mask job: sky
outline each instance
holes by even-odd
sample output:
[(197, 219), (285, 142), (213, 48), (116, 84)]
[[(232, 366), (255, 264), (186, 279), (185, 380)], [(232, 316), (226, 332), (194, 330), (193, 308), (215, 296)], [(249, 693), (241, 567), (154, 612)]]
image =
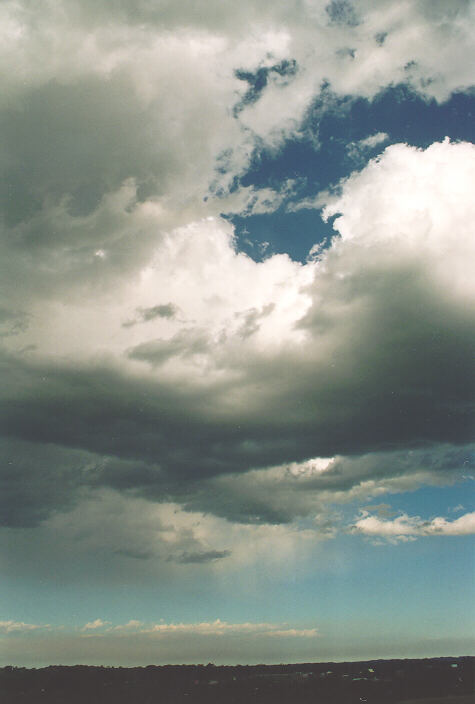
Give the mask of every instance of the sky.
[(241, 0), (4, 0), (0, 5), (0, 203), (0, 368), (1, 463), (0, 468), (0, 665), (98, 664), (127, 666), (170, 663), (241, 664), (474, 654), (475, 623), (474, 390), (475, 236), (475, 178), (473, 56), (474, 5), (467, 0)]

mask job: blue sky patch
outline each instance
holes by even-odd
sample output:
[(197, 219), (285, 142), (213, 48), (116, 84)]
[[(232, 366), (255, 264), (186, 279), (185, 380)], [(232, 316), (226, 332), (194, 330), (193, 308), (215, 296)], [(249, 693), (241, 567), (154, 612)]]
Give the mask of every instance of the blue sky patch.
[[(280, 190), (288, 179), (297, 180), (296, 195), (290, 195), (274, 213), (246, 216), (223, 213), (235, 225), (238, 249), (258, 261), (274, 253), (286, 252), (295, 260), (304, 261), (313, 245), (330, 239), (334, 233), (331, 222), (323, 223), (318, 210), (289, 212), (289, 206), (302, 199), (314, 196), (320, 191), (333, 187), (355, 170), (360, 170), (369, 159), (373, 158), (390, 144), (402, 142), (422, 148), (448, 137), (453, 140), (473, 141), (475, 134), (475, 92), (454, 93), (447, 102), (441, 104), (425, 98), (406, 85), (402, 84), (382, 91), (372, 100), (350, 97), (337, 98), (325, 87), (310, 110), (300, 130), (300, 137), (286, 140), (277, 153), (263, 149), (255, 151), (250, 168), (234, 185), (234, 190), (238, 185)], [(273, 67), (247, 78), (253, 84), (263, 87), (269, 71), (277, 70)], [(388, 135), (375, 145), (357, 146), (360, 141), (379, 133)], [(253, 100), (259, 96), (253, 91)]]

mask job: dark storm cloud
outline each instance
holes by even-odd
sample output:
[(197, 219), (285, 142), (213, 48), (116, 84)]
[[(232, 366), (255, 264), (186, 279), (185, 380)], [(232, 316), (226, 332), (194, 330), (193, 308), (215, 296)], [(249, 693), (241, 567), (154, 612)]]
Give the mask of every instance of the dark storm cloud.
[(87, 453), (57, 446), (7, 440), (1, 440), (0, 447), (0, 521), (1, 526), (22, 527), (30, 527), (39, 523), (56, 510), (65, 510), (72, 507), (78, 498), (78, 491), (91, 460)]
[(245, 411), (227, 411), (228, 418), (221, 414), (220, 405), (226, 402), (227, 382), (215, 388), (198, 390), (184, 386), (131, 379), (106, 367), (72, 368), (49, 365), (29, 366), (26, 362), (3, 358), (4, 368), (11, 381), (10, 389), (3, 388), (5, 404), (1, 413), (3, 427), (7, 434), (41, 442), (50, 442), (123, 458), (159, 463), (163, 470), (172, 474), (197, 476), (237, 470), (263, 460), (277, 460), (286, 444), (289, 456), (294, 454), (295, 442), (289, 438), (276, 442), (272, 419), (269, 425), (262, 421), (256, 427), (254, 413), (249, 418)]
[[(436, 302), (436, 292), (423, 289), (417, 269), (399, 277), (386, 272), (387, 296), (378, 274), (367, 270), (358, 277), (338, 283), (336, 299), (344, 312), (346, 301), (358, 306), (362, 301), (364, 313), (354, 320), (351, 306), (336, 319), (315, 305), (300, 324), (316, 340), (325, 333), (335, 334), (338, 344), (323, 361), (318, 356), (318, 347), (304, 346), (299, 353), (279, 353), (265, 360), (250, 355), (241, 363), (233, 360), (240, 382), (227, 380), (204, 387), (129, 378), (118, 370), (98, 365), (75, 366), (34, 363), (4, 355), (0, 413), (5, 434), (39, 444), (50, 443), (120, 459), (116, 469), (110, 462), (88, 475), (88, 482), (104, 483), (121, 490), (142, 489), (158, 500), (179, 495), (189, 501), (183, 480), (197, 482), (209, 477), (335, 454), (357, 454), (443, 442), (462, 443), (471, 438), (473, 385), (471, 351), (475, 342), (470, 311), (455, 309), (448, 300)], [(8, 475), (12, 505), (23, 506), (16, 520), (34, 522), (55, 505), (70, 501), (69, 483), (77, 484), (79, 474), (52, 471), (51, 482), (30, 483), (31, 468), (16, 486), (15, 475)], [(206, 350), (185, 338), (142, 346), (142, 358), (154, 364), (169, 357)], [(362, 477), (356, 460), (350, 473), (341, 476), (338, 465), (314, 481), (320, 490), (349, 489)], [(292, 513), (251, 497), (246, 516), (254, 514), (274, 522), (288, 520)], [(225, 498), (222, 510), (211, 506), (213, 499), (202, 498), (198, 485), (195, 505), (239, 518), (242, 509), (234, 496)], [(383, 477), (387, 471), (380, 455), (362, 462), (368, 477)], [(379, 288), (380, 296), (369, 298), (369, 291)]]
[[(321, 515), (324, 521), (328, 515), (328, 504), (369, 498), (374, 490), (374, 496), (379, 496), (382, 490), (392, 492), (412, 490), (424, 484), (442, 485), (458, 480), (475, 470), (475, 456), (473, 446), (436, 446), (423, 450), (376, 452), (355, 457), (337, 457), (331, 460), (324, 471), (315, 471), (312, 462), (297, 467), (292, 465), (266, 470), (230, 475), (208, 479), (190, 486), (177, 487), (177, 497), (188, 509), (208, 512), (235, 522), (250, 523), (288, 523), (299, 517)], [(330, 521), (329, 528), (335, 525)], [(319, 534), (323, 527), (319, 525)]]
[[(474, 334), (452, 316), (456, 342), (448, 336), (433, 347), (433, 329), (419, 330), (408, 348), (399, 341), (400, 353), (385, 360), (362, 344), (336, 351), (333, 363), (316, 366), (313, 359), (293, 360), (284, 355), (269, 361), (252, 360), (237, 389), (227, 381), (203, 389), (131, 379), (106, 367), (61, 368), (47, 364), (38, 366), (4, 357), (5, 382), (1, 395), (0, 415), (5, 433), (31, 441), (49, 442), (125, 458), (158, 463), (166, 472), (193, 476), (212, 475), (308, 458), (435, 442), (463, 442), (470, 438), (472, 388), (467, 382), (471, 373), (470, 347)], [(383, 350), (395, 341), (386, 329), (387, 336), (379, 337)], [(236, 404), (228, 404), (234, 396)]]
[(166, 497), (165, 488), (167, 483), (159, 465), (138, 460), (130, 460), (104, 455), (91, 455), (90, 464), (94, 465), (84, 477), (84, 485), (96, 488), (104, 486), (110, 487), (118, 491), (129, 492), (139, 488), (142, 493), (152, 492), (162, 499)]

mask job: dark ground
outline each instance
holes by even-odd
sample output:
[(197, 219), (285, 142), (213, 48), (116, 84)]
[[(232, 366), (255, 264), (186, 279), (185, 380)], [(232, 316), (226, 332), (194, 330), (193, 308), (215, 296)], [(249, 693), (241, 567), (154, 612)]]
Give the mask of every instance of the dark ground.
[(38, 669), (7, 667), (0, 669), (0, 703), (5, 704), (177, 704), (312, 704), (459, 704), (474, 704), (474, 673), (475, 657), (455, 657), (418, 660), (383, 660), (343, 663), (306, 663), (293, 665), (253, 666), (176, 665), (123, 668), (80, 666), (54, 666)]

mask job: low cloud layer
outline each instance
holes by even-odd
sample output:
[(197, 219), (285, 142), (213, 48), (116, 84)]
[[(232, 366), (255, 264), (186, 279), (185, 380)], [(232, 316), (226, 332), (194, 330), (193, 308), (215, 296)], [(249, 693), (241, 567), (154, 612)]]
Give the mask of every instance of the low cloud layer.
[(25, 661), (25, 656), (31, 666), (40, 666), (48, 663), (65, 664), (77, 664), (84, 661), (84, 653), (87, 653), (88, 662), (96, 664), (121, 663), (127, 665), (150, 663), (189, 662), (200, 662), (202, 652), (212, 652), (214, 662), (228, 662), (236, 658), (239, 652), (248, 652), (250, 661), (256, 662), (268, 652), (283, 653), (286, 647), (295, 652), (307, 652), (318, 643), (319, 635), (317, 628), (300, 628), (284, 623), (234, 623), (218, 620), (210, 622), (145, 624), (134, 619), (124, 624), (113, 625), (98, 618), (80, 628), (74, 629), (59, 626), (53, 629), (48, 626), (8, 622), (0, 624), (0, 645), (9, 655), (9, 662)]
[(301, 627), (283, 623), (234, 623), (217, 620), (212, 622), (144, 624), (134, 621), (116, 626), (109, 626), (106, 630), (87, 632), (76, 629), (43, 629), (39, 626), (37, 632), (26, 635), (19, 633), (0, 636), (0, 645), (7, 648), (10, 664), (25, 663), (31, 666), (40, 667), (50, 664), (76, 665), (86, 663), (100, 665), (144, 666), (148, 664), (187, 663), (209, 662), (208, 657), (202, 658), (204, 652), (216, 665), (242, 662), (244, 652), (247, 664), (284, 662), (290, 659), (296, 662), (312, 662), (343, 653), (343, 659), (371, 659), (382, 655), (388, 657), (419, 657), (429, 652), (432, 657), (443, 656), (444, 652), (463, 653), (467, 651), (468, 639), (443, 638), (439, 639), (422, 639), (408, 646), (407, 640), (395, 638), (392, 634), (382, 634), (371, 641), (359, 635), (348, 634), (344, 639), (323, 633), (315, 627)]

